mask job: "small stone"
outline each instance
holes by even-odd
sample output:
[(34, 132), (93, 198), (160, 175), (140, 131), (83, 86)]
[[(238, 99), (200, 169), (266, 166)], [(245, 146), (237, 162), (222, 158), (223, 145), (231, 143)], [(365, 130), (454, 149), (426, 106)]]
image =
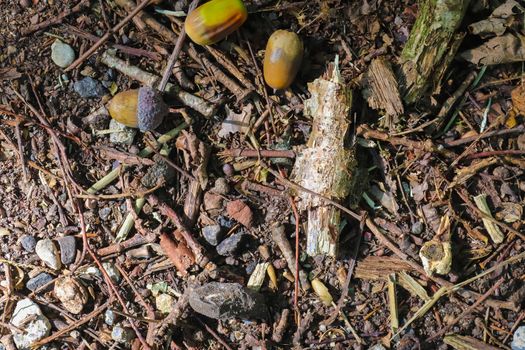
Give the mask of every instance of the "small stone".
[(109, 309), (105, 311), (104, 317), (104, 321), (107, 325), (111, 326), (115, 323), (116, 317), (115, 313), (111, 310)]
[(74, 90), (83, 98), (101, 97), (106, 94), (106, 90), (100, 82), (90, 77), (86, 77), (81, 80), (74, 82)]
[(169, 313), (172, 309), (173, 308), (173, 304), (175, 300), (171, 295), (167, 294), (158, 294), (155, 300), (156, 302), (156, 308), (161, 312), (165, 314)]
[(56, 297), (60, 300), (65, 309), (74, 314), (79, 314), (88, 300), (88, 294), (86, 289), (79, 281), (72, 277), (64, 277), (59, 279), (55, 282), (54, 293)]
[(217, 246), (222, 237), (222, 230), (220, 225), (210, 225), (212, 226), (207, 226), (202, 229), (202, 233), (206, 241), (210, 244), (214, 246)]
[(23, 237), (22, 235), (20, 242), (23, 248), (28, 252), (33, 252), (35, 251), (36, 241), (34, 237), (29, 235), (24, 235)]
[(137, 132), (136, 129), (130, 128), (124, 125), (113, 119), (112, 118), (109, 125), (109, 129), (112, 131), (110, 135), (110, 142), (118, 144), (131, 145)]
[(119, 283), (121, 279), (121, 275), (120, 273), (117, 269), (114, 264), (108, 262), (104, 262), (102, 265), (113, 282), (118, 283)]
[(248, 228), (252, 228), (253, 218), (253, 213), (249, 206), (241, 200), (236, 200), (228, 202), (226, 209), (229, 217), (235, 220), (243, 225)]
[(95, 77), (95, 73), (94, 69), (90, 66), (85, 66), (80, 72), (81, 75), (85, 77), (90, 77), (94, 78)]
[(47, 284), (53, 280), (53, 278), (50, 274), (46, 273), (41, 273), (36, 276), (28, 281), (26, 284), (26, 286), (29, 290), (34, 291), (43, 286)]
[(44, 338), (49, 335), (51, 329), (51, 325), (48, 319), (43, 314), (39, 306), (29, 299), (26, 298), (21, 300), (17, 303), (10, 322), (14, 326), (23, 329), (23, 334), (13, 329), (13, 340), (18, 350), (27, 350), (31, 349), (31, 344)]
[(218, 194), (225, 195), (230, 191), (230, 187), (227, 180), (224, 178), (218, 178), (215, 182), (213, 189), (212, 188), (213, 192), (214, 192)]
[(221, 242), (216, 248), (217, 251), (219, 255), (226, 256), (231, 255), (236, 252), (239, 248), (241, 244), (244, 237), (244, 233), (242, 232), (238, 232), (228, 237)]
[(222, 169), (225, 175), (229, 177), (234, 175), (235, 171), (232, 165), (230, 164), (224, 164)]
[(165, 183), (169, 183), (175, 178), (175, 173), (174, 169), (165, 162), (162, 158), (156, 155), (153, 157), (155, 164), (148, 168), (145, 175), (141, 178), (141, 183), (144, 187), (151, 188), (156, 186), (161, 178)]
[(521, 326), (514, 331), (513, 339), (511, 345), (512, 350), (525, 350), (525, 326)]
[(60, 258), (60, 254), (56, 246), (52, 240), (48, 239), (43, 239), (38, 241), (35, 248), (36, 253), (41, 260), (50, 268), (56, 270), (60, 269), (62, 265)]
[(20, 0), (19, 2), (22, 7), (25, 8), (29, 7), (31, 5), (31, 1), (29, 0)]
[(262, 295), (252, 291), (237, 283), (229, 283), (211, 282), (195, 289), (190, 295), (189, 303), (193, 310), (208, 317), (221, 320), (228, 321), (233, 317), (237, 317), (245, 319), (265, 319), (268, 315), (268, 310)]
[(56, 39), (51, 47), (51, 58), (54, 63), (61, 68), (65, 68), (69, 66), (75, 59), (75, 53), (73, 49), (67, 44), (58, 39)]
[(423, 223), (420, 221), (416, 221), (412, 226), (411, 231), (414, 235), (418, 235), (422, 233), (423, 231)]
[(56, 239), (59, 245), (60, 249), (61, 260), (64, 265), (69, 265), (75, 261), (76, 253), (76, 242), (75, 237), (71, 236), (67, 236)]
[(129, 344), (135, 338), (135, 334), (133, 330), (130, 328), (124, 327), (120, 325), (116, 325), (112, 330), (111, 336), (113, 340), (119, 343), (125, 344)]
[(101, 220), (105, 221), (106, 220), (107, 220), (112, 211), (110, 207), (103, 207), (105, 208), (101, 208), (98, 213)]
[(15, 54), (17, 51), (17, 47), (13, 45), (8, 45), (7, 48), (6, 52), (8, 56)]

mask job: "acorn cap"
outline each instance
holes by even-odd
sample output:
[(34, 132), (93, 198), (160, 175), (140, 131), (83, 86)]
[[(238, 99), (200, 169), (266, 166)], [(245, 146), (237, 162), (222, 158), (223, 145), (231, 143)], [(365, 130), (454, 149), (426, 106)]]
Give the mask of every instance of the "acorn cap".
[(154, 130), (162, 123), (163, 119), (169, 112), (169, 108), (163, 100), (161, 95), (155, 90), (148, 86), (140, 88), (138, 93), (137, 114), (137, 126), (141, 131)]

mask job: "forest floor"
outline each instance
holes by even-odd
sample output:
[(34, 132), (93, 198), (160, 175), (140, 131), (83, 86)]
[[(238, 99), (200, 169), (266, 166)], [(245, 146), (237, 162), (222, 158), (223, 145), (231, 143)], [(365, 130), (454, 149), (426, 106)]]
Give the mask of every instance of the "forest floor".
[[(105, 44), (71, 71), (59, 67), (52, 58), (52, 46), (58, 39), (72, 48), (77, 59), (134, 9), (120, 6), (125, 0), (0, 0), (0, 253), (0, 349), (22, 349), (24, 341), (52, 349), (406, 349), (509, 349), (515, 332), (525, 317), (524, 219), (525, 159), (523, 66), (521, 62), (478, 67), (458, 58), (453, 60), (438, 87), (413, 104), (405, 104), (396, 119), (370, 107), (364, 95), (366, 72), (378, 57), (395, 67), (420, 10), (415, 0), (246, 1), (249, 18), (239, 30), (210, 48), (191, 44), (187, 38), (169, 80), (200, 99), (193, 104), (189, 95), (165, 96), (171, 112), (156, 131), (115, 130), (105, 106), (114, 94), (145, 84), (108, 65), (104, 55), (121, 58), (120, 64), (162, 76), (180, 31), (190, 0), (161, 1), (144, 9), (149, 18), (139, 15), (111, 34)], [(338, 249), (337, 257), (306, 255), (306, 213), (298, 209), (300, 188), (290, 181), (295, 158), (305, 147), (312, 131), (312, 117), (303, 111), (313, 81), (332, 69), (337, 56), (342, 83), (354, 92), (345, 147), (354, 148), (359, 169), (367, 176), (357, 182), (357, 197), (338, 201), (342, 206)], [(275, 92), (262, 80), (262, 65), (267, 38), (277, 29), (296, 31), (304, 42), (305, 55), (297, 77), (289, 89)], [(468, 24), (487, 18), (501, 1), (478, 1), (469, 8), (458, 32), (467, 33), (459, 53), (485, 40), (468, 32)], [(435, 262), (433, 275), (425, 270), (420, 252), (424, 246)], [(95, 189), (91, 186), (116, 169), (114, 179)], [(514, 12), (513, 23), (523, 23), (523, 12)], [(306, 277), (298, 282), (295, 258)]]

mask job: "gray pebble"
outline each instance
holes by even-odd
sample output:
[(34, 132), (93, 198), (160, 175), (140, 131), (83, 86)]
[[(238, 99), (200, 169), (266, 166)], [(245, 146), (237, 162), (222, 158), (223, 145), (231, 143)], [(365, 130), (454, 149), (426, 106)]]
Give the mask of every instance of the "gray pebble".
[(231, 255), (236, 252), (239, 248), (241, 244), (244, 237), (244, 233), (243, 232), (239, 232), (232, 235), (227, 238), (220, 243), (216, 248), (217, 251), (219, 255), (226, 256)]
[(101, 220), (103, 221), (107, 220), (112, 211), (110, 207), (103, 207), (105, 208), (101, 208), (98, 213)]
[(207, 226), (202, 229), (202, 233), (206, 241), (210, 244), (214, 246), (217, 246), (222, 237), (222, 230), (220, 225), (210, 225), (212, 226)]
[(105, 95), (107, 91), (99, 81), (94, 79), (90, 77), (86, 77), (74, 83), (74, 90), (83, 98), (101, 97)]
[(513, 339), (511, 345), (512, 350), (525, 350), (525, 326), (521, 326), (514, 331)]
[(113, 282), (118, 283), (119, 283), (121, 279), (121, 275), (120, 273), (113, 263), (108, 262), (104, 262), (102, 265)]
[(110, 142), (114, 143), (119, 144), (131, 145), (137, 132), (136, 129), (130, 128), (124, 125), (113, 119), (112, 118), (109, 125), (109, 129), (113, 131), (110, 135)]
[(43, 239), (38, 241), (35, 248), (35, 251), (39, 258), (49, 267), (55, 270), (61, 269), (62, 263), (61, 265), (60, 253), (55, 244), (52, 240), (48, 239)]
[(111, 335), (112, 339), (117, 342), (119, 343), (128, 344), (135, 338), (135, 334), (133, 330), (131, 328), (123, 327), (120, 325), (116, 325), (113, 329)]
[(412, 226), (411, 231), (413, 234), (418, 235), (422, 233), (423, 231), (423, 223), (420, 221), (416, 221)]
[(229, 283), (211, 282), (195, 289), (191, 295), (190, 293), (189, 303), (193, 310), (208, 317), (225, 321), (235, 317), (246, 319), (264, 319), (268, 317), (268, 310), (263, 296), (237, 283)]
[(65, 68), (69, 66), (75, 59), (75, 53), (73, 49), (67, 44), (58, 39), (56, 39), (51, 47), (51, 58), (53, 62), (61, 68)]
[(215, 182), (213, 189), (214, 192), (218, 194), (226, 195), (230, 191), (230, 187), (227, 180), (224, 178), (218, 178)]
[(115, 313), (111, 310), (109, 309), (105, 312), (104, 316), (104, 320), (106, 324), (111, 326), (115, 323), (116, 317)]
[(52, 281), (54, 279), (53, 278), (50, 274), (46, 273), (41, 273), (36, 276), (28, 281), (26, 284), (27, 289), (34, 291)]
[(36, 244), (36, 241), (34, 237), (29, 235), (25, 235), (21, 238), (20, 242), (22, 246), (24, 249), (25, 250), (29, 252), (34, 252)]
[(72, 236), (66, 236), (57, 239), (60, 248), (61, 260), (63, 264), (67, 265), (72, 263), (75, 261), (76, 253), (76, 241), (74, 237)]

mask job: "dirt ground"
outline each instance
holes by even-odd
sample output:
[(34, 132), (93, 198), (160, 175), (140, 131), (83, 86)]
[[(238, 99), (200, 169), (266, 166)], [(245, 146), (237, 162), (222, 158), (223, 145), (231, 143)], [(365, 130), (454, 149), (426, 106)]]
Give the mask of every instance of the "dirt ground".
[[(104, 107), (117, 92), (138, 88), (143, 84), (104, 63), (103, 53), (112, 47), (123, 62), (162, 77), (173, 48), (184, 19), (160, 10), (187, 11), (190, 1), (160, 1), (144, 10), (171, 34), (163, 34), (138, 16), (110, 35), (106, 43), (76, 68), (65, 72), (51, 60), (51, 45), (58, 39), (69, 45), (78, 57), (130, 13), (115, 1), (0, 0), (0, 264), (0, 336), (4, 349), (16, 349), (12, 336), (35, 320), (15, 326), (12, 319), (18, 302), (28, 298), (38, 305), (51, 326), (37, 344), (48, 349), (293, 349), (381, 349), (378, 344), (390, 349), (509, 349), (513, 334), (524, 318), (525, 266), (519, 255), (524, 249), (523, 210), (525, 192), (523, 119), (525, 90), (521, 90), (522, 62), (479, 67), (455, 58), (436, 90), (427, 92), (417, 103), (408, 105), (389, 129), (386, 113), (372, 109), (363, 93), (366, 73), (377, 57), (396, 65), (420, 9), (413, 0), (246, 1), (249, 18), (239, 30), (210, 48), (184, 44), (170, 81), (215, 109), (206, 117), (178, 96), (164, 96), (171, 111), (157, 130), (137, 133), (128, 145), (111, 140), (110, 117)], [(312, 118), (304, 112), (305, 101), (310, 97), (310, 83), (328, 72), (337, 56), (342, 83), (354, 92), (346, 145), (354, 150), (361, 176), (348, 198), (338, 202), (349, 209), (341, 212), (338, 257), (306, 255), (306, 212), (296, 212), (298, 189), (289, 183), (296, 155), (305, 148), (312, 131)], [(264, 317), (208, 317), (190, 304), (193, 290), (212, 282), (250, 284), (259, 268), (259, 291), (268, 314)], [(275, 91), (264, 84), (261, 72), (267, 38), (277, 29), (296, 31), (304, 42), (305, 55), (297, 77), (289, 90)], [(55, 269), (45, 263), (29, 237), (39, 242), (50, 238), (64, 255), (63, 237), (74, 237), (73, 260)], [(424, 270), (420, 251), (429, 241), (436, 244), (430, 254), (440, 255), (449, 243), (452, 267), (430, 277)], [(294, 261), (297, 238), (298, 260), (308, 280), (322, 283), (328, 290), (302, 288), (275, 232), (282, 227)], [(501, 1), (481, 1), (470, 7), (458, 31), (466, 33), (468, 24), (486, 18)], [(81, 97), (74, 83), (92, 77), (102, 91), (94, 97)], [(87, 190), (114, 169), (121, 169), (115, 179), (98, 190)], [(483, 39), (467, 33), (459, 52), (477, 46)], [(222, 235), (215, 244), (203, 232), (218, 224)], [(485, 193), (489, 213), (475, 205), (475, 197)], [(60, 296), (59, 285), (71, 282), (67, 304)], [(50, 276), (33, 291), (34, 278), (44, 273)], [(470, 75), (477, 80), (455, 96)], [(129, 229), (123, 237), (117, 237), (127, 216)], [(180, 126), (166, 143), (157, 139)], [(442, 107), (453, 97), (453, 106), (442, 116)], [(497, 243), (487, 227), (504, 235)], [(458, 338), (475, 345), (460, 348)], [(323, 303), (328, 292), (334, 303)], [(257, 153), (255, 143), (268, 154)], [(141, 197), (143, 206), (134, 214)]]

